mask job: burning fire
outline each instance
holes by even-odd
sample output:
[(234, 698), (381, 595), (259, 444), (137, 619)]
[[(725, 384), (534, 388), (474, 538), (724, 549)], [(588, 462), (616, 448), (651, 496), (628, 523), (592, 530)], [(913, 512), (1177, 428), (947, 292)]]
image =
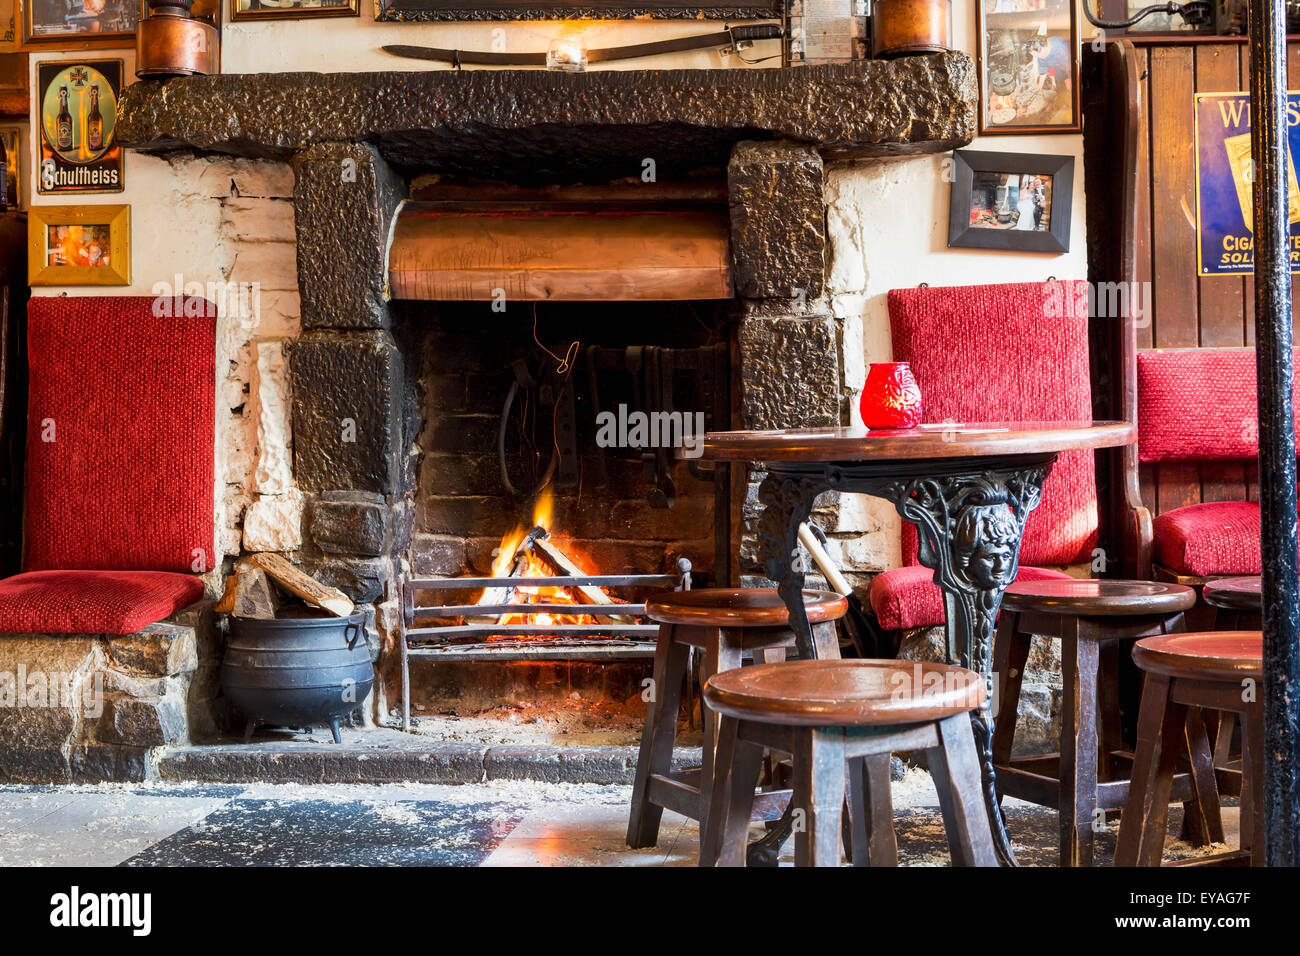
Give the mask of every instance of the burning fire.
[[(554, 509), (553, 496), (548, 490), (535, 502), (531, 525), (518, 527), (504, 537), (492, 565), (492, 576), (506, 580), (512, 577), (546, 577), (565, 572), (548, 563), (534, 546), (540, 528), (550, 532)], [(582, 607), (569, 588), (550, 586), (520, 586), (509, 589), (512, 593), (508, 600), (512, 603), (533, 604), (563, 604)], [(515, 612), (501, 615), (498, 624), (595, 624), (597, 619), (587, 614), (560, 614), (549, 612), (524, 613)], [(568, 572), (585, 574), (591, 573), (569, 558), (573, 566)], [(493, 640), (517, 640), (520, 636), (500, 635)], [(483, 603), (506, 603), (506, 601), (489, 600), (485, 590)]]

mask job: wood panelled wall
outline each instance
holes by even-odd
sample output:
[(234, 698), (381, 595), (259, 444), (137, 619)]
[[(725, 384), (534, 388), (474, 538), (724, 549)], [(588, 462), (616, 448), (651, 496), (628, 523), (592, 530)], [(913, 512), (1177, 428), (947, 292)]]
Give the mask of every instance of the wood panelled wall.
[[(1155, 42), (1135, 46), (1143, 106), (1138, 141), (1137, 233), (1135, 251), (1137, 281), (1151, 283), (1152, 316), (1137, 329), (1138, 348), (1242, 347), (1254, 344), (1253, 283), (1249, 277), (1197, 277), (1194, 93), (1249, 89), (1247, 44), (1216, 39), (1212, 42)], [(1141, 479), (1144, 501), (1154, 514), (1201, 501), (1257, 499), (1255, 463), (1173, 464), (1143, 465)], [(1119, 194), (1104, 187), (1088, 195), (1089, 231), (1097, 224), (1100, 235), (1105, 235)], [(1300, 42), (1288, 43), (1289, 90), (1300, 89)], [(1093, 280), (1102, 279), (1095, 266), (1097, 244), (1090, 239), (1090, 263)], [(1085, 146), (1085, 165), (1093, 159)], [(1293, 317), (1300, 315), (1293, 297)], [(1112, 233), (1106, 241), (1119, 241)]]

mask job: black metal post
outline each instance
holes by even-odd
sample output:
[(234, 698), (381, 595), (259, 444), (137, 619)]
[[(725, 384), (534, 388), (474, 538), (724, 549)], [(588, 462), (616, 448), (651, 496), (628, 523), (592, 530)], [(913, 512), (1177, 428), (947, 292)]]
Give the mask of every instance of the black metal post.
[(1255, 168), (1253, 199), (1255, 303), (1259, 431), (1259, 462), (1263, 595), (1263, 704), (1265, 731), (1264, 808), (1267, 832), (1266, 862), (1271, 866), (1300, 865), (1300, 557), (1297, 552), (1297, 513), (1295, 440), (1292, 404), (1292, 319), (1287, 176), (1289, 147), (1286, 114), (1285, 0), (1249, 0), (1252, 153)]

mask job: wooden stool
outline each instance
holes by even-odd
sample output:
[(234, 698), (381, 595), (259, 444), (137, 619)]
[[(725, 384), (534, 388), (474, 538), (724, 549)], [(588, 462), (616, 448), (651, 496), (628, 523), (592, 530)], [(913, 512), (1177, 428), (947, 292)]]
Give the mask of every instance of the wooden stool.
[[(682, 687), (688, 672), (691, 647), (704, 650), (700, 679), (704, 681), (718, 673), (740, 667), (746, 651), (769, 660), (784, 659), (786, 649), (795, 646), (795, 634), (788, 626), (788, 610), (775, 589), (703, 589), (654, 594), (646, 601), (646, 616), (660, 624), (654, 663), (653, 698), (647, 711), (633, 789), (627, 843), (632, 848), (655, 846), (664, 807), (703, 822), (712, 781), (717, 718), (704, 707), (704, 738), (700, 771), (672, 771), (671, 766)], [(809, 622), (813, 624), (817, 654), (823, 658), (838, 658), (838, 640), (834, 627), (816, 627), (844, 616), (848, 601), (834, 592), (803, 591)]]
[[(1141, 640), (1133, 647), (1133, 660), (1146, 674), (1139, 717), (1139, 734), (1129, 795), (1122, 815), (1115, 866), (1160, 866), (1167, 826), (1169, 797), (1175, 761), (1181, 756), (1188, 758), (1196, 776), (1205, 783), (1193, 795), (1200, 801), (1199, 813), (1217, 824), (1221, 843), (1220, 808), (1208, 738), (1199, 716), (1201, 707), (1237, 714), (1243, 728), (1240, 851), (1195, 860), (1195, 864), (1248, 862), (1253, 866), (1264, 866), (1263, 762), (1264, 758), (1262, 703), (1257, 699), (1262, 678), (1262, 635), (1258, 630), (1186, 634)], [(1246, 696), (1244, 686), (1253, 680), (1257, 693)]]
[[(1258, 630), (1261, 626), (1262, 602), (1262, 578), (1258, 575), (1219, 578), (1206, 582), (1202, 589), (1202, 598), (1207, 605), (1215, 609), (1214, 629), (1223, 631)], [(1240, 757), (1233, 747), (1236, 730), (1236, 714), (1222, 711), (1218, 716), (1217, 727), (1213, 728), (1214, 761), (1220, 794), (1241, 795)]]
[(1262, 610), (1262, 581), (1259, 575), (1219, 578), (1206, 582), (1202, 589), (1202, 596), (1206, 604), (1216, 609), (1215, 628), (1226, 630), (1258, 629)]
[[(992, 746), (999, 793), (1059, 809), (1060, 866), (1092, 866), (1094, 833), (1104, 825), (1106, 812), (1122, 808), (1129, 790), (1121, 727), (1118, 679), (1121, 642), (1183, 630), (1183, 614), (1196, 604), (1196, 592), (1190, 587), (1165, 583), (1087, 579), (1013, 583), (1005, 593), (996, 636), (994, 662), (1000, 697)], [(1033, 633), (1061, 640), (1063, 687), (1060, 746), (1057, 754), (1013, 758), (1011, 754), (1023, 675)], [(1192, 831), (1192, 837), (1205, 842), (1214, 834)], [(1180, 794), (1188, 787), (1185, 777), (1178, 782)]]
[(936, 786), (954, 865), (997, 866), (969, 714), (984, 702), (984, 681), (978, 673), (950, 665), (876, 660), (819, 660), (760, 665), (717, 674), (704, 687), (705, 702), (721, 716), (716, 771), (707, 819), (701, 837), (701, 865), (745, 866), (747, 835), (764, 747), (793, 755), (794, 789), (790, 805), (804, 817), (796, 829), (796, 866), (839, 866), (842, 806), (845, 798), (847, 765), (851, 855), (855, 865), (897, 865), (889, 775), (889, 755), (896, 750), (924, 750)]

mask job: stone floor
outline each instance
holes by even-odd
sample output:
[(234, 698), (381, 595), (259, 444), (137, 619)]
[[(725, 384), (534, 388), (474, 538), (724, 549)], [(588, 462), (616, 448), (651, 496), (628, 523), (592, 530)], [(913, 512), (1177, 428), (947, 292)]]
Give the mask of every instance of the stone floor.
[[(624, 845), (629, 787), (614, 785), (495, 781), (471, 785), (401, 784), (252, 785), (184, 784), (73, 786), (68, 787), (0, 786), (0, 866), (343, 866), (691, 866), (698, 852), (698, 826), (674, 814), (666, 814), (658, 848), (633, 852)], [(925, 772), (912, 769), (893, 789), (901, 865), (947, 866), (948, 854), (932, 786)], [(1005, 813), (1022, 862), (1033, 867), (1055, 865), (1056, 814), (1009, 799)], [(1115, 842), (1111, 831), (1100, 836), (1100, 861), (1108, 864)], [(1167, 858), (1200, 853), (1170, 837)], [(1236, 807), (1224, 807), (1229, 841), (1236, 844)], [(1176, 833), (1181, 809), (1173, 808), (1171, 830)]]

